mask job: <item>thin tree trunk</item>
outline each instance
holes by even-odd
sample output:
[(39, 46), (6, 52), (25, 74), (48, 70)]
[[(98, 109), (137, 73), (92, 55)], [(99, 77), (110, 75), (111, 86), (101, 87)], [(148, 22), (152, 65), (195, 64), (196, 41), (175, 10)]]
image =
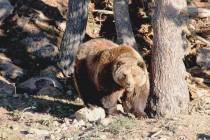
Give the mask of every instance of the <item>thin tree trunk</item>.
[(66, 29), (64, 33), (63, 38), (61, 42), (60, 54), (58, 64), (57, 62), (58, 67), (62, 70), (65, 75), (66, 76), (70, 76), (74, 71), (74, 59), (77, 52), (79, 46), (83, 39), (85, 34), (85, 30), (87, 22), (87, 15), (88, 1), (90, 0), (69, 0), (68, 7), (68, 13)]
[(152, 109), (151, 115), (169, 116), (181, 113), (182, 111), (186, 111), (188, 105), (189, 99), (189, 94), (187, 85), (185, 79), (186, 70), (183, 62), (184, 52), (183, 48), (182, 31), (182, 27), (185, 26), (184, 17), (180, 14), (187, 6), (185, 0), (157, 0), (157, 5), (153, 20), (154, 36), (154, 46), (152, 49), (152, 82), (151, 80), (152, 90), (150, 103), (151, 111)]
[(131, 24), (130, 19), (128, 8), (128, 1), (130, 0), (114, 0), (114, 3), (113, 7), (114, 12), (115, 26), (117, 34), (117, 42), (120, 44), (124, 44), (122, 43), (128, 44), (136, 49), (137, 49), (136, 42), (133, 32)]

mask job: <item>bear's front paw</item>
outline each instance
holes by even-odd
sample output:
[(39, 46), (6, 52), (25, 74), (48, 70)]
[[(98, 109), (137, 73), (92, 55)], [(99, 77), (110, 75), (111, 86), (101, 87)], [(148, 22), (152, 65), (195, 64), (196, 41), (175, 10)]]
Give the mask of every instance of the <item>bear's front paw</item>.
[(148, 117), (146, 113), (144, 112), (134, 112), (135, 117), (138, 119), (147, 119)]

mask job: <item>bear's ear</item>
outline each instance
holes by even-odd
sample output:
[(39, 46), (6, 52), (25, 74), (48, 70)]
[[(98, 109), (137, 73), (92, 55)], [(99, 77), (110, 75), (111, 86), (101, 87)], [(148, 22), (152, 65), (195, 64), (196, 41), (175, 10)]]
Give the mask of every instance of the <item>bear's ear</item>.
[(104, 50), (102, 51), (101, 51), (95, 54), (93, 61), (94, 62), (96, 63), (97, 62), (101, 63), (102, 61), (102, 63), (107, 60), (109, 59), (106, 59), (110, 57), (108, 56), (109, 54)]
[(118, 46), (123, 47), (128, 47), (128, 45), (126, 44), (121, 44)]
[(97, 53), (93, 58), (93, 62), (98, 62), (101, 54), (99, 53)]
[(118, 46), (126, 48), (131, 48), (133, 47), (129, 45), (124, 43), (125, 44), (121, 44)]

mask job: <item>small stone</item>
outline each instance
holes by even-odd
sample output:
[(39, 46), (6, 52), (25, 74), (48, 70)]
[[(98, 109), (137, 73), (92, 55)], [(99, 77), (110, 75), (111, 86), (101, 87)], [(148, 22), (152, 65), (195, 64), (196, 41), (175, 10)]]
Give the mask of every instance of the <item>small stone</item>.
[(56, 121), (54, 121), (53, 124), (53, 126), (57, 127), (58, 125), (59, 127), (59, 123)]
[(101, 120), (100, 123), (101, 124), (104, 126), (108, 126), (112, 121), (111, 118), (105, 118)]
[(33, 134), (42, 135), (49, 135), (49, 131), (41, 129), (31, 128), (30, 130), (29, 128), (29, 133)]
[(64, 131), (65, 131), (69, 128), (66, 126), (61, 129)]
[(124, 110), (122, 105), (121, 104), (117, 104), (117, 110), (123, 113), (124, 113)]
[(77, 119), (74, 119), (72, 123), (73, 124), (74, 124), (78, 123)]
[(55, 133), (60, 133), (61, 131), (60, 127), (59, 129), (58, 127), (55, 131)]
[(106, 135), (100, 135), (100, 138), (104, 140), (108, 138), (107, 137)]
[(86, 127), (82, 126), (80, 129), (80, 130), (85, 131)]
[(78, 122), (78, 126), (85, 126), (85, 121), (81, 120), (79, 121)]
[(60, 128), (62, 128), (66, 127), (66, 124), (64, 123), (62, 124), (61, 124)]
[(64, 118), (64, 120), (63, 120), (66, 125), (69, 125), (70, 123), (70, 119)]
[(86, 107), (84, 108), (83, 108), (77, 111), (75, 114), (77, 120), (82, 120), (91, 122), (95, 122), (101, 120), (105, 118), (105, 110), (103, 108), (99, 107), (94, 107), (91, 109)]
[(74, 121), (73, 119), (73, 123), (72, 123), (74, 127), (77, 127), (78, 128), (82, 126), (85, 126), (85, 121), (81, 120), (79, 120), (79, 121), (75, 119)]
[(66, 21), (64, 21), (58, 24), (58, 28), (62, 31), (65, 31), (66, 25)]

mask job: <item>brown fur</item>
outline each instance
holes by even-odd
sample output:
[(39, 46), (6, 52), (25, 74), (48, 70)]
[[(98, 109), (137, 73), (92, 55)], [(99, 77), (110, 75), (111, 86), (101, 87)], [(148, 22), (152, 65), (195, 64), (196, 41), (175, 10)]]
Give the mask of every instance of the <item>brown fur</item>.
[(149, 93), (149, 80), (147, 71), (146, 66), (144, 62), (142, 57), (132, 48), (126, 45), (122, 45), (120, 46), (109, 41), (104, 39), (95, 39), (82, 44), (77, 54), (76, 61), (75, 74), (75, 78), (77, 81), (78, 88), (82, 97), (86, 104), (94, 104), (103, 106), (109, 114), (115, 112), (117, 102), (120, 97), (124, 96), (123, 101), (123, 105), (126, 111), (133, 112), (136, 116), (143, 115)]
[[(89, 70), (90, 68), (89, 75), (90, 77), (93, 81), (95, 85), (97, 90), (99, 90), (102, 88), (99, 79), (100, 81), (99, 75), (100, 77), (100, 72), (108, 65), (112, 65), (113, 62), (117, 60), (126, 59), (127, 59), (127, 62), (124, 63), (126, 63), (129, 61), (130, 64), (138, 65), (136, 64), (143, 61), (143, 60), (138, 53), (131, 48), (126, 45), (121, 45), (123, 46), (113, 47), (111, 46), (107, 49), (100, 51), (94, 55), (91, 55), (87, 57), (87, 66)], [(96, 47), (94, 47), (95, 51), (99, 47), (100, 48), (103, 46), (101, 46)], [(105, 45), (104, 47), (106, 47)], [(113, 77), (114, 79), (114, 76)]]

